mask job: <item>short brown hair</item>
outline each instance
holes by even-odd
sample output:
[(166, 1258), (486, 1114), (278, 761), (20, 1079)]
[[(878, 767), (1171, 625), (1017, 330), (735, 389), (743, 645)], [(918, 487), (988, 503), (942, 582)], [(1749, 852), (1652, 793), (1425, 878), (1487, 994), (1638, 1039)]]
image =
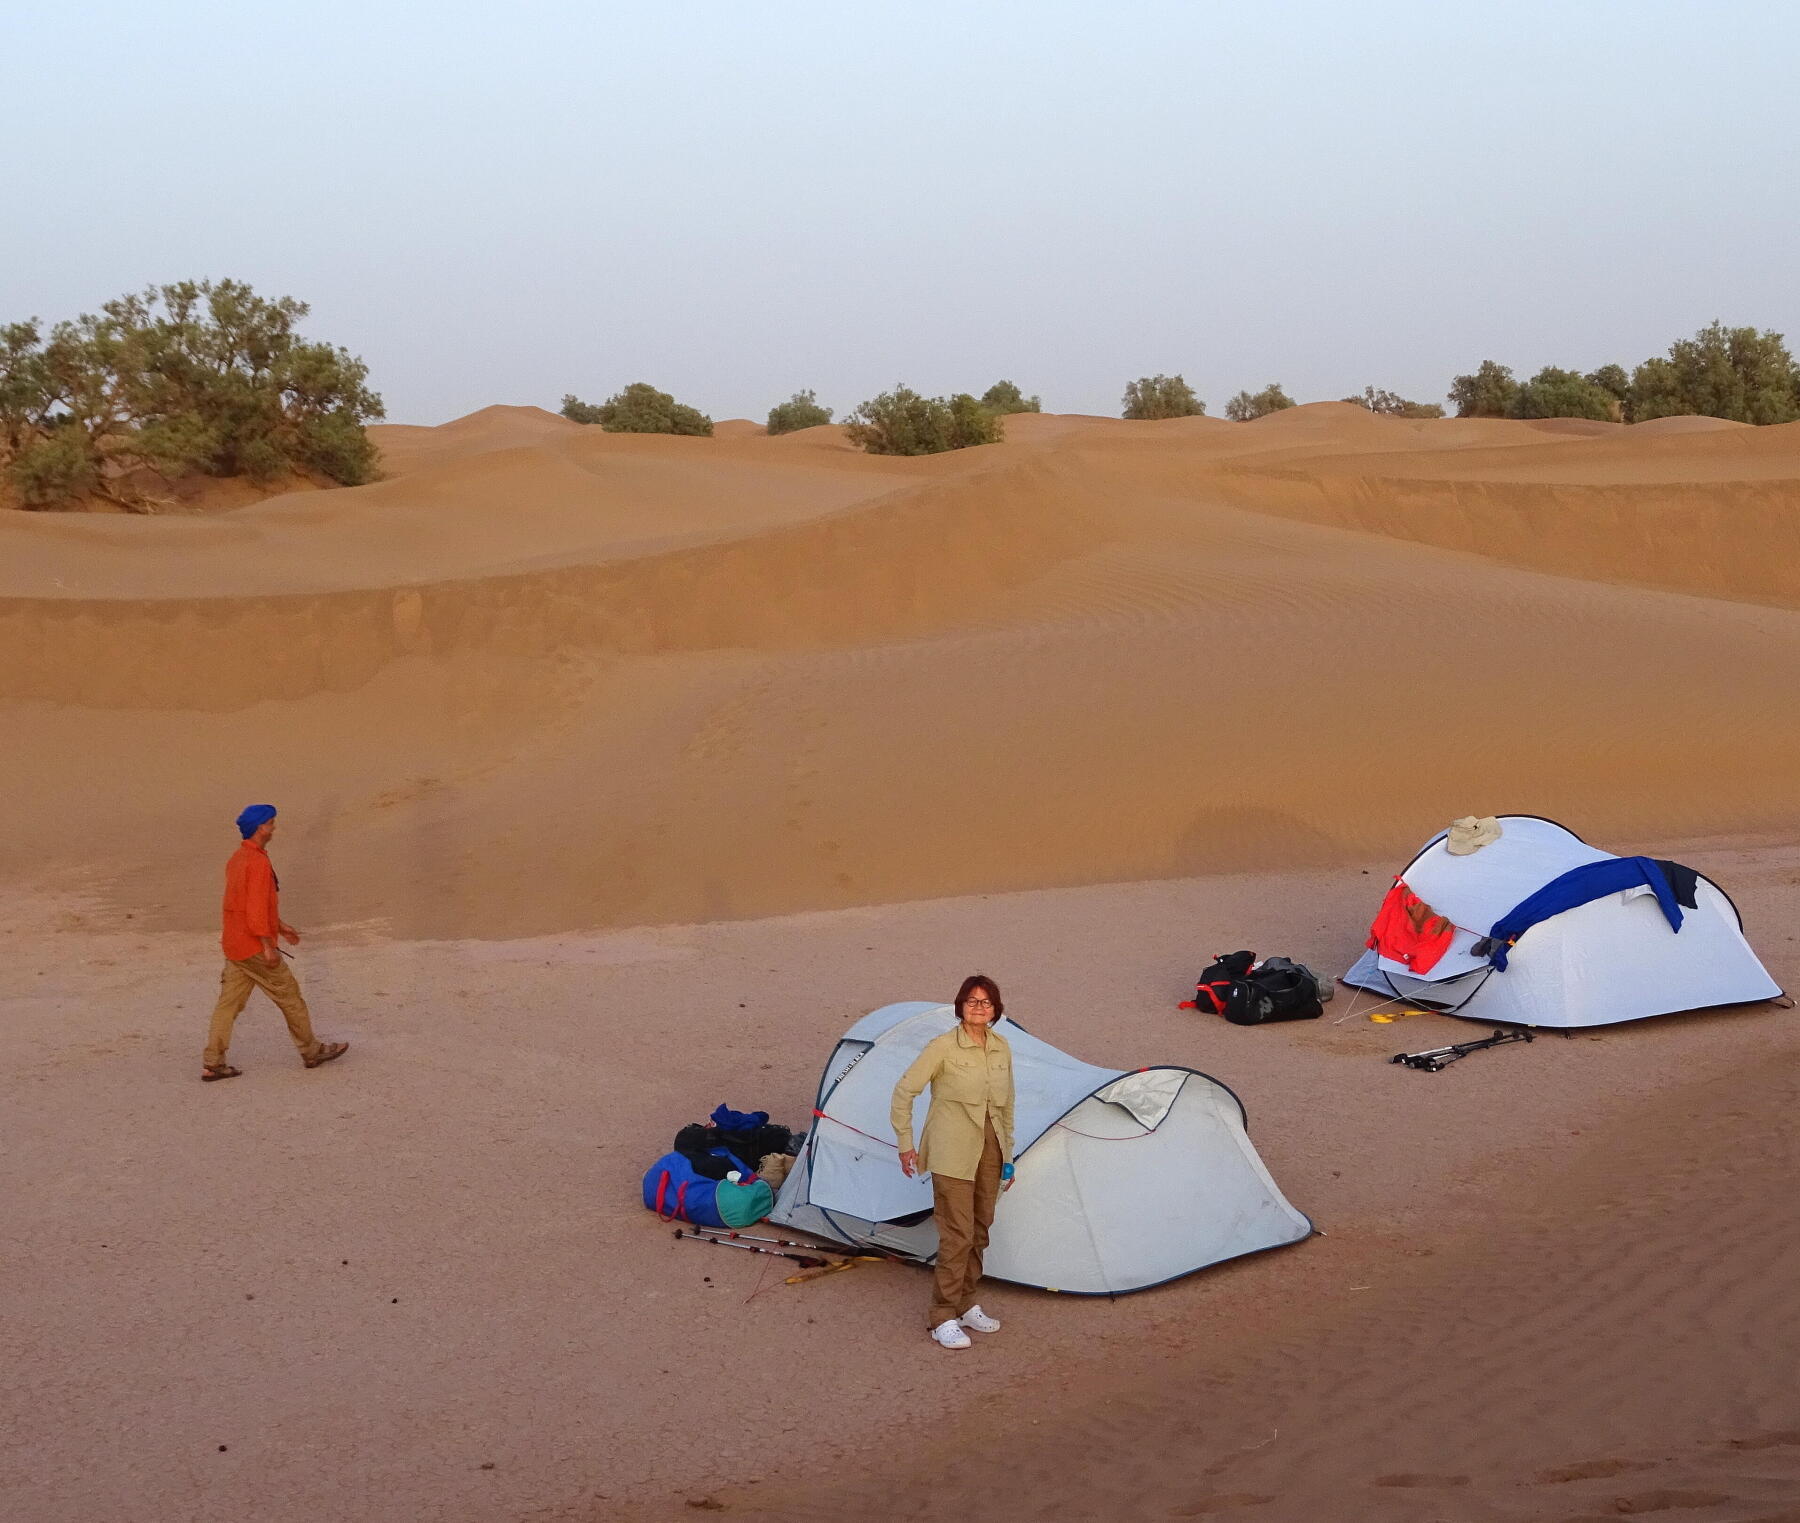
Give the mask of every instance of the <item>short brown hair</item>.
[(1004, 1013), (1004, 1007), (998, 986), (990, 977), (977, 973), (964, 979), (955, 1000), (955, 1009), (959, 1022), (964, 1018), (964, 1005), (975, 990), (983, 988), (994, 1006), (993, 1022), (997, 1023)]

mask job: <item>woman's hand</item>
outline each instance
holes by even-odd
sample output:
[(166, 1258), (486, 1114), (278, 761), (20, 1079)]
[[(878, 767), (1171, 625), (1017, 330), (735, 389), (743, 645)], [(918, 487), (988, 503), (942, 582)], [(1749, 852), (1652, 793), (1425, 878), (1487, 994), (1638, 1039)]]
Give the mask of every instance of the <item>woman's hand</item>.
[(899, 1162), (903, 1172), (907, 1177), (913, 1177), (917, 1174), (918, 1156), (916, 1150), (900, 1152), (899, 1157)]

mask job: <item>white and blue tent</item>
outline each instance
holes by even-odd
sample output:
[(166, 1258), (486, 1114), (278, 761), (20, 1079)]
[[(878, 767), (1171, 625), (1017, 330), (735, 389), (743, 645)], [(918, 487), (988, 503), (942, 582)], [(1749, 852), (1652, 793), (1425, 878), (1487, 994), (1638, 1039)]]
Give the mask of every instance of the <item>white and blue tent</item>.
[[(1204, 1074), (1178, 1066), (1116, 1071), (1080, 1062), (1005, 1019), (1000, 1027), (1013, 1052), (1015, 1183), (999, 1202), (983, 1272), (998, 1279), (1070, 1293), (1119, 1294), (1160, 1284), (1228, 1259), (1303, 1240), (1313, 1231), (1310, 1221), (1286, 1201), (1247, 1138), (1244, 1108), (1230, 1088)], [(836, 1045), (822, 1075), (811, 1129), (769, 1219), (845, 1245), (877, 1247), (924, 1263), (937, 1251), (930, 1180), (902, 1174), (889, 1121), (892, 1090), (927, 1043), (956, 1024), (952, 1005), (903, 1001), (859, 1019)]]
[(1693, 907), (1686, 909), (1676, 930), (1647, 885), (1613, 892), (1532, 923), (1507, 950), (1503, 969), (1477, 947), (1510, 912), (1571, 870), (1618, 859), (1550, 820), (1531, 815), (1506, 815), (1498, 838), (1462, 856), (1447, 851), (1447, 832), (1432, 837), (1398, 876), (1410, 890), (1456, 928), (1447, 952), (1423, 975), (1368, 948), (1343, 977), (1345, 984), (1478, 1021), (1544, 1028), (1589, 1027), (1702, 1008), (1774, 998), (1782, 993), (1746, 941), (1736, 907), (1726, 894), (1702, 874), (1696, 876)]

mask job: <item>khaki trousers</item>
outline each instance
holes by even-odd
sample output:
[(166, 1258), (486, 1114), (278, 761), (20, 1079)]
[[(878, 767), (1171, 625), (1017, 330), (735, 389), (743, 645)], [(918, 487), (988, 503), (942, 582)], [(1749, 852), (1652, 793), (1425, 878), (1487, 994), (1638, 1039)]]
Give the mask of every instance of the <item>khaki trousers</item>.
[(261, 988), (282, 1012), (292, 1039), (303, 1060), (315, 1057), (323, 1048), (313, 1032), (309, 1011), (296, 978), (283, 958), (272, 968), (258, 955), (242, 960), (225, 962), (222, 974), (220, 996), (212, 1014), (203, 1061), (206, 1066), (224, 1064), (236, 1018), (244, 1008), (254, 989)]
[(986, 1124), (983, 1151), (974, 1181), (933, 1175), (934, 1215), (939, 1237), (929, 1328), (960, 1316), (977, 1302), (976, 1290), (982, 1275), (982, 1262), (1000, 1190), (1002, 1159), (1001, 1148), (991, 1122)]

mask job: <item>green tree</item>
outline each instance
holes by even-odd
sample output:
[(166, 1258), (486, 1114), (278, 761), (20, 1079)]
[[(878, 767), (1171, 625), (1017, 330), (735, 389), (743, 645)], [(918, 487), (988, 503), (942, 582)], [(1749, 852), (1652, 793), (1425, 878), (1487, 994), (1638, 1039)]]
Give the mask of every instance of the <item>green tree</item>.
[(660, 391), (647, 383), (640, 382), (630, 384), (598, 406), (584, 403), (572, 395), (565, 395), (561, 415), (583, 423), (597, 423), (608, 432), (694, 436), (711, 436), (713, 429), (712, 419), (690, 406), (677, 403), (671, 395)]
[(1361, 395), (1354, 395), (1343, 398), (1344, 402), (1360, 406), (1374, 413), (1412, 419), (1435, 419), (1444, 417), (1444, 409), (1439, 405), (1410, 401), (1391, 391), (1368, 386)]
[(991, 412), (1000, 415), (1041, 412), (1041, 402), (1038, 396), (1025, 397), (1018, 386), (1009, 380), (1001, 380), (989, 388), (980, 399), (982, 406)]
[(0, 449), (10, 458), (37, 438), (47, 423), (51, 408), (47, 369), (37, 320), (0, 325)]
[(560, 409), (560, 414), (571, 421), (582, 424), (599, 424), (603, 422), (602, 407), (582, 401), (573, 394), (564, 394)]
[(368, 481), (376, 475), (377, 453), (364, 424), (383, 415), (381, 398), (367, 388), (367, 366), (343, 349), (302, 339), (297, 330), (310, 308), (292, 298), (262, 299), (245, 283), (227, 280), (168, 284), (110, 301), (99, 312), (56, 324), (44, 339), (36, 320), (0, 329), (0, 468), (26, 504), (49, 507), (90, 492), (140, 510), (154, 505), (158, 477), (164, 487), (184, 475), (241, 476), (266, 482), (288, 471), (312, 471), (345, 485)]
[(1520, 419), (1573, 418), (1607, 421), (1614, 419), (1618, 409), (1617, 399), (1599, 384), (1577, 373), (1547, 366), (1518, 388), (1510, 415)]
[(1456, 405), (1458, 417), (1506, 417), (1512, 415), (1519, 388), (1510, 368), (1485, 359), (1474, 374), (1455, 376), (1448, 398)]
[(1630, 390), (1630, 374), (1619, 364), (1607, 364), (1587, 374), (1584, 379), (1606, 392), (1622, 405), (1628, 399)]
[(1205, 403), (1198, 398), (1181, 374), (1170, 377), (1162, 375), (1141, 378), (1128, 384), (1123, 395), (1122, 417), (1134, 420), (1154, 420), (1190, 416), (1205, 415)]
[(1241, 422), (1252, 421), (1274, 412), (1291, 408), (1296, 405), (1278, 383), (1271, 383), (1260, 392), (1253, 395), (1246, 390), (1238, 393), (1226, 404), (1225, 415), (1230, 421)]
[(860, 404), (846, 419), (846, 437), (871, 454), (916, 456), (999, 442), (1003, 437), (1003, 422), (971, 395), (963, 392), (948, 398), (926, 398), (902, 384)]
[(1800, 419), (1800, 372), (1780, 333), (1748, 327), (1727, 328), (1717, 321), (1690, 338), (1673, 343), (1666, 358), (1647, 359), (1634, 373), (1627, 402), (1628, 416), (1635, 422), (1669, 415), (1695, 414), (1755, 424), (1774, 424)]
[(818, 404), (815, 393), (808, 390), (803, 392), (797, 392), (786, 402), (779, 404), (770, 410), (767, 421), (767, 432), (773, 436), (831, 423), (833, 410)]

